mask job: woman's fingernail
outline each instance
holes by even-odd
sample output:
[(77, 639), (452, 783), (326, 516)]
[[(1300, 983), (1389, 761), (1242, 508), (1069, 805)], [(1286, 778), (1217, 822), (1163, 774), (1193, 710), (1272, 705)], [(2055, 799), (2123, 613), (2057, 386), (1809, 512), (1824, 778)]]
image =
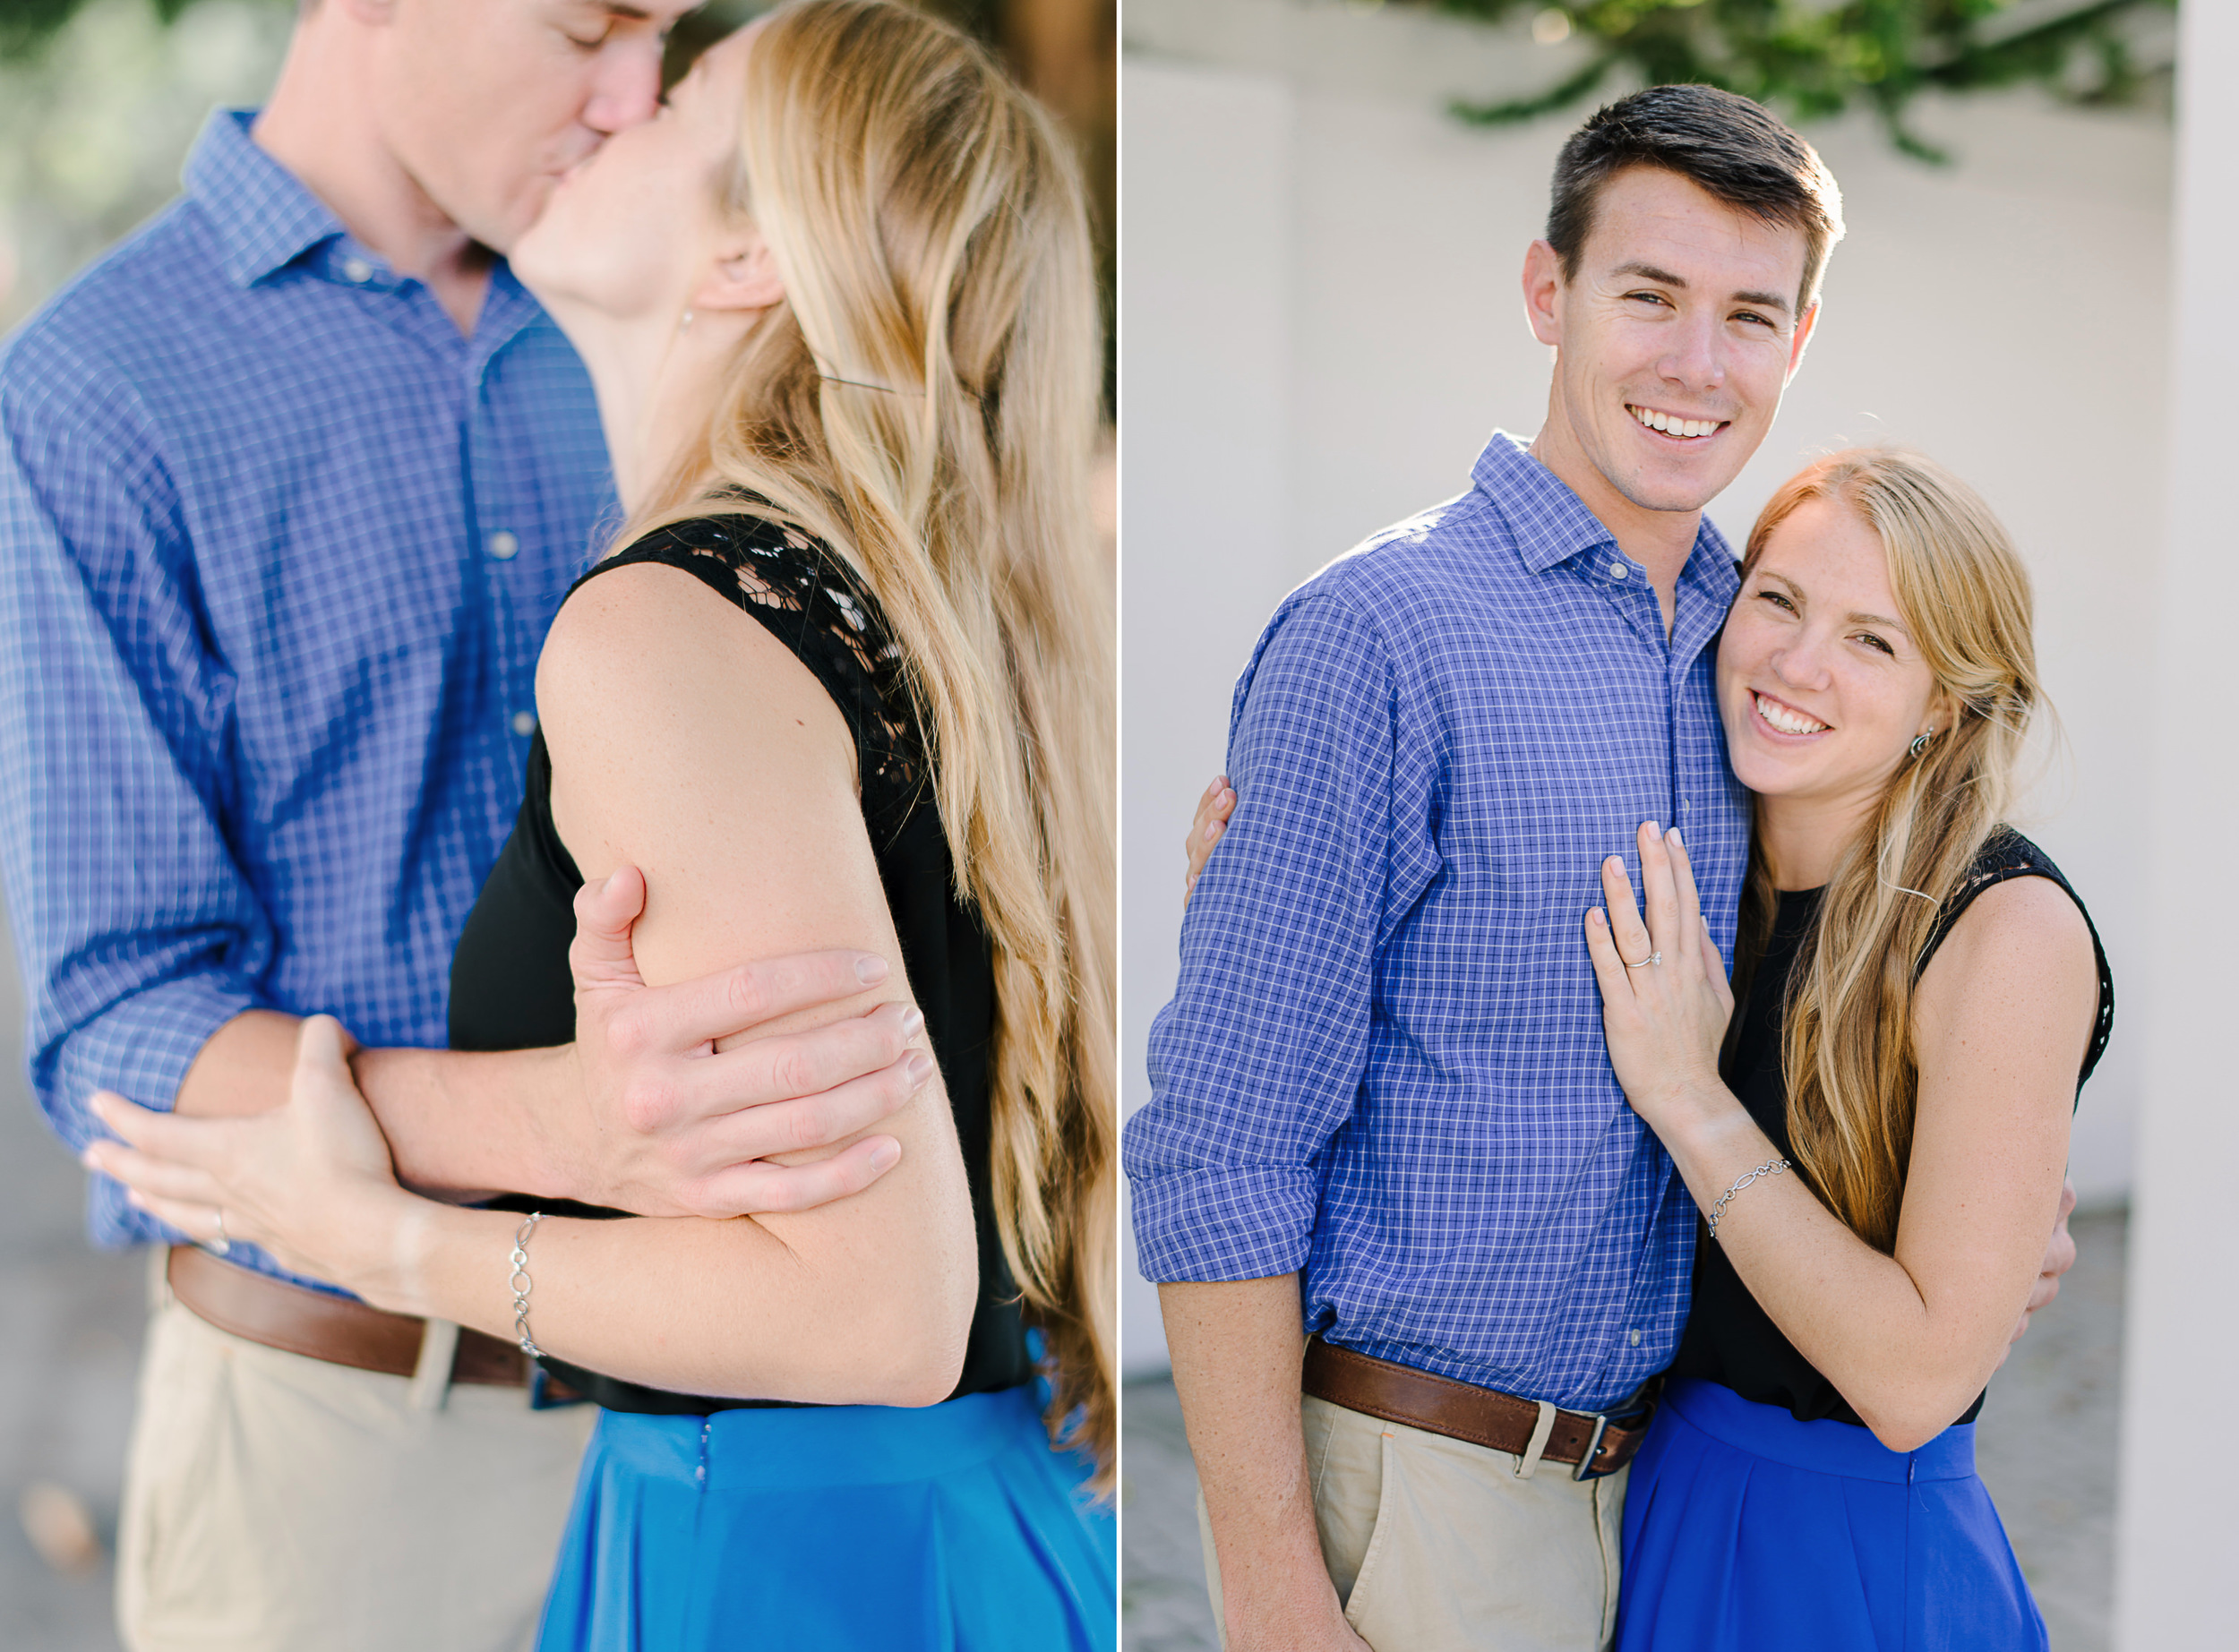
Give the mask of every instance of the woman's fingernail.
[(1673, 844), (1684, 850), (1685, 846), (1680, 828), (1676, 826), (1669, 831), (1669, 836)]
[(924, 1017), (921, 1010), (913, 1006), (906, 1009), (901, 1023), (905, 1038), (913, 1037), (924, 1026)]
[(889, 972), (889, 965), (884, 958), (875, 955), (865, 955), (859, 958), (855, 966), (855, 972), (860, 981), (866, 985), (875, 984), (885, 980)]
[(870, 1158), (873, 1169), (881, 1172), (890, 1168), (899, 1160), (900, 1144), (890, 1138), (880, 1139), (873, 1147)]
[(1606, 916), (1603, 909), (1598, 908), (1590, 909), (1589, 919), (1596, 927), (1601, 927), (1606, 924)]
[(1646, 824), (1646, 830), (1650, 835), (1660, 835), (1660, 830), (1658, 822), (1651, 820)]
[(930, 1057), (922, 1052), (913, 1053), (907, 1065), (906, 1072), (913, 1089), (922, 1086), (933, 1075), (935, 1065)]
[(99, 1169), (99, 1156), (96, 1147), (90, 1145), (79, 1154), (79, 1161), (82, 1167), (88, 1169), (96, 1170)]

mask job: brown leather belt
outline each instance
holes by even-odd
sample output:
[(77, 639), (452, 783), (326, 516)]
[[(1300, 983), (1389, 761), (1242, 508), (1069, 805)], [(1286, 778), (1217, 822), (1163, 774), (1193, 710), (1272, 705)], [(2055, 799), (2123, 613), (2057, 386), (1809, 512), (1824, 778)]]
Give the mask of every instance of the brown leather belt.
[[(1449, 1379), (1331, 1345), (1317, 1336), (1308, 1340), (1302, 1373), (1302, 1391), (1351, 1410), (1518, 1456), (1526, 1454), (1542, 1417), (1540, 1403)], [(1627, 1410), (1592, 1414), (1554, 1408), (1540, 1459), (1574, 1468), (1573, 1479), (1593, 1478), (1622, 1468), (1637, 1451), (1653, 1411), (1653, 1399), (1644, 1399)]]
[[(194, 1245), (173, 1245), (169, 1253), (166, 1276), (174, 1297), (198, 1316), (219, 1329), (259, 1344), (338, 1365), (404, 1377), (415, 1375), (427, 1321), (377, 1309), (356, 1300), (328, 1296), (219, 1261)], [(452, 1383), (528, 1387), (530, 1363), (518, 1346), (462, 1326), (450, 1374)], [(553, 1400), (562, 1398), (557, 1384), (544, 1383)]]

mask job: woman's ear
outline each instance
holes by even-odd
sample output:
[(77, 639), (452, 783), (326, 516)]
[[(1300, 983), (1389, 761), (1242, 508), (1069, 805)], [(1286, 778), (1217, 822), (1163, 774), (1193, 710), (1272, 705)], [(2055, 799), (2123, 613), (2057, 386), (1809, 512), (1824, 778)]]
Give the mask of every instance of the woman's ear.
[(751, 311), (770, 308), (785, 299), (785, 289), (774, 256), (766, 240), (750, 226), (727, 235), (716, 244), (713, 264), (691, 299), (691, 307), (699, 312)]

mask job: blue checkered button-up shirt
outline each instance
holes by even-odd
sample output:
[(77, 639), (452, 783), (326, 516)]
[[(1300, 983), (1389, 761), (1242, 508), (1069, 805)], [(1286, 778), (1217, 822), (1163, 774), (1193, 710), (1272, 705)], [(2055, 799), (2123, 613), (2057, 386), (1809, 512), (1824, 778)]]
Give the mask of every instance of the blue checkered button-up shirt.
[(1614, 1404), (1672, 1357), (1687, 1308), (1695, 1212), (1662, 1149), (1629, 1108), (1609, 1066), (1583, 927), (1606, 854), (1636, 864), (1634, 833), (1644, 819), (1680, 825), (1696, 862), (1705, 912), (1729, 956), (1746, 851), (1746, 797), (1728, 770), (1715, 705), (1710, 646), (1738, 585), (1731, 552), (1705, 522), (1681, 577), (1669, 640), (1646, 575), (1574, 496), (1510, 437), (1496, 433), (1463, 495), (1377, 536), (1292, 593), (1268, 625), (1236, 689), (1228, 759), (1240, 803), (1186, 912), (1178, 992), (1150, 1033), (1152, 1100), (1128, 1122), (1124, 1146), (1143, 1273), (1156, 1280), (1231, 1280), (1301, 1272), (1306, 1328), (1369, 1355), (1571, 1408)]
[[(501, 266), (469, 338), (422, 284), (393, 274), (249, 136), (246, 114), (219, 112), (188, 160), (184, 197), (61, 293), (0, 354), (0, 860), (27, 997), (30, 1077), (59, 1134), (74, 1146), (94, 1133), (84, 1102), (97, 1086), (164, 1108), (208, 1036), (245, 1008), (332, 1013), (371, 1045), (442, 1046), (452, 946), (518, 809), (534, 719), (533, 671), (545, 630), (612, 501), (610, 475), (587, 373), (554, 325)], [(90, 1225), (105, 1245), (159, 1237), (111, 1181), (95, 1180)]]

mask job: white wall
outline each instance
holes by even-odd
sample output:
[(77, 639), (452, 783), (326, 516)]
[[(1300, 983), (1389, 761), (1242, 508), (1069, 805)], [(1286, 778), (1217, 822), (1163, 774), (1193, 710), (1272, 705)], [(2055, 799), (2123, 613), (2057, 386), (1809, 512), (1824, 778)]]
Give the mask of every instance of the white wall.
[(2117, 1644), (2127, 1652), (2203, 1652), (2239, 1642), (2228, 1587), (2239, 1547), (2239, 1443), (2223, 1420), (2222, 1380), (2239, 1367), (2239, 1314), (2233, 1310), (2234, 1168), (2239, 1166), (2239, 1084), (2234, 1083), (2235, 1010), (2239, 1007), (2239, 951), (2229, 913), (2231, 824), (2239, 818), (2239, 738), (2230, 728), (2233, 615), (2239, 612), (2239, 539), (2233, 524), (2229, 398), (2239, 380), (2239, 338), (2229, 319), (2234, 269), (2239, 266), (2239, 156), (2220, 117), (2239, 67), (2239, 6), (2187, 4), (2182, 13), (2180, 180), (2175, 276), (2175, 368), (2166, 458), (2168, 533), (2160, 580), (2155, 672), (2140, 674), (2148, 707), (2182, 708), (2183, 715), (2147, 715), (2132, 738), (2151, 751), (2151, 785), (2139, 795), (2149, 882), (2139, 940), (2153, 960), (2151, 995), (2133, 995), (2128, 1024), (2146, 1057), (2127, 1306), (2116, 1593)]
[[(1516, 283), (1524, 249), (1543, 219), (1552, 157), (1583, 109), (1518, 130), (1473, 131), (1442, 113), (1448, 95), (1515, 92), (1559, 73), (1569, 53), (1432, 15), (1274, 0), (1129, 0), (1123, 79), (1124, 923), (1123, 1049), (1129, 1108), (1145, 1099), (1144, 1032), (1173, 984), (1182, 826), (1221, 755), (1232, 677), (1279, 594), (1375, 527), (1459, 490), (1489, 428), (1533, 432), (1543, 411), (1548, 360), (1525, 330)], [(1863, 120), (1810, 131), (1845, 189), (1851, 235), (1831, 266), (1824, 325), (1766, 448), (1711, 514), (1737, 542), (1763, 499), (1810, 451), (1857, 440), (1917, 444), (1980, 487), (2018, 535), (2037, 576), (2042, 661), (2073, 756), (2031, 826), (2089, 898), (2118, 972), (2118, 1037), (2079, 1115), (2072, 1170), (2087, 1199), (2117, 1198), (2128, 1187), (2149, 961), (2141, 808), (2152, 781), (2141, 689), (2156, 658), (2153, 578), (2162, 533), (2170, 132), (2157, 116), (2070, 113), (2020, 93), (1922, 110), (1920, 124), (1960, 158), (1945, 170), (1903, 159)], [(1128, 1269), (1126, 1354), (1130, 1370), (1162, 1364), (1154, 1301)]]

